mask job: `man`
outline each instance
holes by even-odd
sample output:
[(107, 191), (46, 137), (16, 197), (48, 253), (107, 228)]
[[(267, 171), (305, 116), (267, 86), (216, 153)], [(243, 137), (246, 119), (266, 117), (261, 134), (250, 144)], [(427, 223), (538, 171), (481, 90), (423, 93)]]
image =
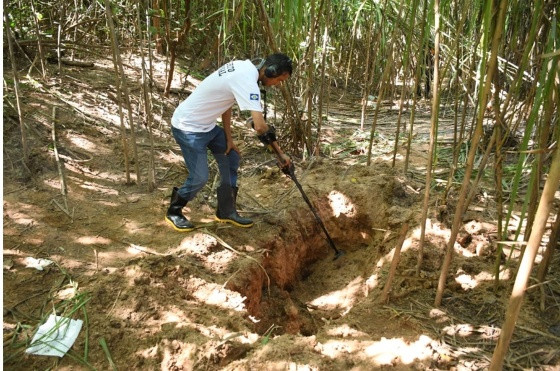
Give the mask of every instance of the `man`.
[[(263, 143), (274, 147), (281, 159), (283, 168), (291, 166), (291, 160), (280, 148), (277, 143), (274, 128), (266, 124), (261, 107), (259, 83), (265, 87), (278, 85), (292, 75), (292, 60), (285, 55), (279, 53), (270, 55), (256, 66), (249, 60), (235, 60), (224, 65), (202, 81), (187, 99), (179, 104), (171, 119), (173, 136), (180, 147), (189, 173), (185, 182), (180, 188), (173, 187), (170, 206), (167, 212), (165, 219), (175, 230), (185, 232), (193, 230), (195, 226), (182, 213), (183, 208), (206, 184), (209, 175), (207, 149), (211, 151), (217, 163), (220, 175), (220, 184), (217, 190), (218, 203), (216, 217), (218, 221), (229, 223), (238, 227), (252, 227), (252, 220), (240, 216), (236, 210), (237, 186), (237, 172), (240, 160), (240, 153), (232, 139), (231, 126), (232, 106), (236, 102), (241, 110), (251, 110), (251, 120), (259, 138)], [(221, 115), (223, 127), (217, 126), (216, 119)]]

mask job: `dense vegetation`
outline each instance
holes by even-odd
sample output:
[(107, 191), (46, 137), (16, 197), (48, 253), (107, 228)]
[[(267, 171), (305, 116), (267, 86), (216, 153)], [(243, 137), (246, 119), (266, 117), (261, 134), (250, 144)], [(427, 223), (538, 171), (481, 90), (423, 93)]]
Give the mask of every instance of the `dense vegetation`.
[[(106, 57), (114, 61), (119, 97), (127, 114), (123, 118), (123, 136), (131, 136), (132, 156), (136, 157), (133, 112), (140, 112), (148, 127), (153, 120), (152, 103), (155, 94), (169, 95), (173, 73), (202, 75), (230, 59), (260, 57), (274, 51), (282, 51), (292, 57), (297, 67), (294, 77), (282, 90), (283, 121), (293, 153), (300, 155), (319, 155), (324, 149), (321, 140), (333, 88), (357, 96), (356, 107), (361, 113), (360, 127), (369, 134), (368, 165), (380, 109), (384, 101), (397, 101), (399, 112), (395, 128), (395, 157), (399, 143), (409, 148), (414, 134), (415, 113), (419, 98), (431, 99), (432, 118), (424, 213), (426, 219), (432, 179), (429, 175), (439, 167), (449, 167), (447, 189), (441, 200), (444, 204), (452, 184), (461, 184), (453, 225), (435, 304), (439, 306), (447, 271), (463, 215), (484, 173), (494, 180), (498, 212), (498, 233), (505, 240), (509, 220), (520, 199), (522, 218), (528, 220), (523, 234), (528, 241), (526, 270), (520, 269), (516, 289), (526, 285), (535, 250), (540, 242), (558, 183), (558, 140), (560, 136), (559, 113), (560, 6), (558, 0), (488, 0), (484, 1), (414, 0), (302, 0), (146, 1), (101, 1), (75, 0), (70, 2), (20, 0), (4, 2), (4, 45), (5, 67), (11, 62), (11, 75), (5, 74), (4, 108), (20, 113), (22, 159), (27, 160), (30, 150), (27, 145), (28, 124), (22, 119), (18, 84), (33, 84), (30, 78), (47, 79), (47, 63), (69, 63)], [(131, 51), (141, 54), (145, 61), (140, 96), (132, 101), (121, 55)], [(453, 151), (445, 162), (438, 141), (438, 117), (441, 110), (454, 111)], [(154, 53), (168, 57), (167, 86), (156, 86), (151, 78), (150, 59)], [(494, 365), (499, 365), (509, 341), (506, 326), (495, 355)], [(507, 319), (513, 327), (521, 295), (514, 296)], [(152, 159), (129, 159), (125, 151), (125, 167)], [(137, 183), (153, 184), (153, 176), (144, 181), (136, 170)], [(544, 282), (547, 268), (545, 263), (537, 279)], [(503, 163), (507, 151), (509, 164)], [(420, 252), (418, 266), (422, 264)]]

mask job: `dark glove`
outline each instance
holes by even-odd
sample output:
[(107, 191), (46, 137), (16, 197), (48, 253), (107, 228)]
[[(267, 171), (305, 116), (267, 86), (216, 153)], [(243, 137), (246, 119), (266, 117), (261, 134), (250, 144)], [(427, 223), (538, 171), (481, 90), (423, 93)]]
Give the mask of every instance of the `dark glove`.
[(282, 172), (286, 175), (290, 177), (293, 177), (294, 175), (295, 167), (293, 163), (294, 162), (290, 162), (290, 165), (286, 166), (284, 164), (278, 163), (279, 166)]
[(264, 133), (260, 135), (258, 135), (258, 138), (261, 142), (267, 146), (272, 144), (272, 142), (277, 141), (276, 134), (276, 130), (274, 126), (270, 125), (268, 125), (269, 129)]

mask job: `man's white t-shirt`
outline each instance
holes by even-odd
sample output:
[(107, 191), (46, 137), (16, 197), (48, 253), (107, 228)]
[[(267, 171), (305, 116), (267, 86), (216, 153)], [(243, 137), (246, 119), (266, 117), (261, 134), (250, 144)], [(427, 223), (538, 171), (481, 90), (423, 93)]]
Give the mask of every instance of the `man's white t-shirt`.
[(236, 102), (241, 110), (262, 111), (260, 100), (260, 90), (258, 84), (258, 78), (259, 72), (250, 60), (237, 60), (225, 64), (202, 81), (200, 85), (195, 89), (187, 99), (180, 103), (175, 110), (171, 120), (173, 127), (189, 132), (208, 132), (216, 126), (216, 120)]

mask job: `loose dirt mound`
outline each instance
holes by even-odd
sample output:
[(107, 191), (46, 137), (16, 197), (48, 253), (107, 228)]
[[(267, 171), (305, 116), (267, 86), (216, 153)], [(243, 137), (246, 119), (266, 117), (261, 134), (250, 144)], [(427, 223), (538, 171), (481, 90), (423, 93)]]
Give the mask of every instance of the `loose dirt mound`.
[[(482, 213), (468, 221), (454, 260), (442, 309), (431, 308), (448, 230), (431, 214), (422, 270), (416, 275), (422, 181), (406, 178), (383, 157), (392, 151), (389, 132), (376, 139), (373, 166), (364, 165), (365, 136), (354, 124), (335, 120), (327, 141), (341, 146), (328, 158), (296, 159), (296, 175), (319, 213), (337, 247), (346, 253), (337, 259), (295, 185), (275, 167), (273, 156), (261, 148), (251, 133), (236, 120), (234, 131), (244, 156), (239, 193), (240, 209), (256, 223), (251, 229), (238, 229), (214, 222), (215, 178), (185, 210), (199, 228), (188, 234), (175, 233), (163, 220), (172, 187), (183, 182), (186, 174), (178, 148), (169, 134), (168, 119), (179, 98), (162, 101), (154, 134), (157, 189), (149, 193), (125, 180), (116, 104), (112, 100), (111, 68), (98, 65), (94, 70), (70, 69), (58, 82), (44, 85), (42, 90), (28, 88), (24, 110), (31, 124), (32, 159), (27, 169), (21, 165), (15, 113), (4, 105), (4, 368), (9, 369), (44, 369), (109, 368), (109, 357), (119, 368), (180, 370), (185, 369), (367, 369), (387, 367), (409, 369), (484, 368), (493, 349), (509, 293), (509, 280), (494, 292), (492, 280), (494, 227)], [(558, 363), (560, 341), (548, 329), (558, 321), (558, 306), (548, 304), (546, 312), (538, 310), (538, 292), (530, 291), (507, 365), (514, 368)], [(83, 328), (69, 355), (59, 360), (22, 353), (38, 325), (52, 312), (84, 320)], [(57, 105), (58, 148), (65, 161), (68, 209), (60, 192), (60, 181), (50, 139), (51, 106)], [(388, 303), (379, 302), (401, 228), (406, 222), (410, 225)], [(26, 267), (28, 257), (51, 259), (54, 263), (41, 271)], [(139, 131), (140, 159), (149, 157), (148, 134), (144, 128)], [(385, 122), (394, 122), (394, 112), (385, 112)], [(353, 137), (351, 154), (342, 147)], [(422, 151), (414, 153), (414, 162), (422, 162)], [(107, 352), (99, 344), (100, 338), (106, 340)], [(144, 160), (140, 166), (146, 179)]]

